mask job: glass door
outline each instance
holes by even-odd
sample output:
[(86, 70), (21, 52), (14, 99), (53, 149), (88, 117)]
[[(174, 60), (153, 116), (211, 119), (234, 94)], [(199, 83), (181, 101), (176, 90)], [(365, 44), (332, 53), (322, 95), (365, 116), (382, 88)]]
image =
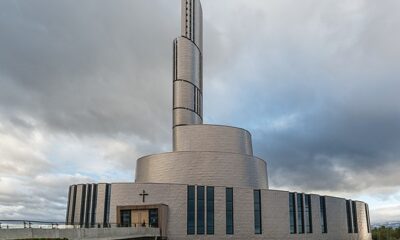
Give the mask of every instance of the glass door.
[(156, 227), (157, 229), (158, 225), (158, 209), (150, 209), (149, 212), (149, 226), (152, 227)]
[(139, 227), (140, 226), (144, 227), (149, 226), (149, 210), (133, 210), (132, 213), (132, 220), (133, 226)]
[(120, 216), (121, 220), (120, 218), (121, 227), (130, 227), (131, 225), (131, 210), (121, 210)]

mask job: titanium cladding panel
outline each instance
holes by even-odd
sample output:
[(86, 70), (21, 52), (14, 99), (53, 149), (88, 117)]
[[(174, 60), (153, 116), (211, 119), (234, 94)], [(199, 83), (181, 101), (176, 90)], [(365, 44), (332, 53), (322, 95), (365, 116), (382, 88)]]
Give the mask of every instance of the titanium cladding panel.
[(194, 44), (194, 43), (183, 37), (177, 38), (174, 43), (174, 70), (173, 93), (173, 126), (183, 125), (198, 124), (202, 124), (202, 92), (201, 55), (198, 48)]
[(201, 4), (199, 0), (182, 0), (181, 37), (174, 40), (173, 61), (173, 127), (185, 125), (202, 124), (202, 101), (202, 16)]
[(136, 170), (136, 183), (164, 183), (187, 184), (217, 186), (222, 186), (245, 187), (257, 189), (268, 189), (267, 168), (265, 161), (256, 157), (249, 155), (221, 152), (203, 152), (173, 152), (147, 156), (138, 159)]
[(202, 52), (202, 38), (203, 40), (202, 33), (203, 35), (202, 28), (202, 9), (201, 4), (199, 0), (182, 0), (181, 3), (181, 35), (195, 43)]
[(249, 155), (253, 155), (251, 138), (251, 134), (247, 131), (241, 128), (227, 126), (202, 124), (200, 125), (193, 125), (179, 126), (174, 128), (174, 136), (173, 151), (213, 151), (235, 153)]

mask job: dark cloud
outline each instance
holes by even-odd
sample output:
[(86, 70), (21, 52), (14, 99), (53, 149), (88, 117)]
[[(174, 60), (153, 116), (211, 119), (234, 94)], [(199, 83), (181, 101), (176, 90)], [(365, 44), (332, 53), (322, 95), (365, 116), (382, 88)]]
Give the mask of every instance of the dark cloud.
[[(230, 39), (232, 59), (229, 66), (225, 66), (213, 80), (212, 96), (206, 99), (205, 109), (211, 109), (212, 120), (247, 128), (252, 131), (256, 153), (268, 161), (271, 184), (275, 187), (284, 187), (306, 191), (360, 192), (390, 186), (397, 190), (400, 182), (397, 172), (400, 168), (400, 103), (398, 93), (400, 71), (396, 63), (400, 55), (400, 33), (393, 31), (400, 22), (400, 17), (395, 13), (400, 6), (397, 1), (389, 1), (379, 5), (371, 1), (341, 2), (321, 2), (309, 1), (288, 9), (288, 3), (273, 1), (261, 3), (255, 1), (248, 5), (242, 5), (241, 13), (220, 28), (226, 30), (222, 34)], [(212, 100), (222, 93), (222, 104), (214, 104)], [(214, 22), (226, 21), (216, 14)], [(219, 111), (221, 105), (228, 111)], [(234, 14), (236, 8), (226, 15)]]
[(178, 32), (179, 3), (169, 4), (161, 2), (157, 4), (147, 4), (143, 1), (119, 1), (117, 5), (112, 1), (87, 1), (83, 3), (72, 1), (57, 2), (47, 1), (30, 2), (22, 1), (2, 1), (0, 28), (1, 32), (0, 55), (0, 93), (1, 109), (16, 120), (15, 115), (20, 112), (41, 120), (47, 127), (75, 134), (106, 134), (111, 135), (119, 133), (134, 134), (156, 141), (165, 140), (170, 126), (169, 108), (171, 91), (164, 91), (171, 88), (170, 70), (171, 41)]
[[(256, 154), (268, 161), (271, 186), (306, 191), (329, 191), (347, 194), (382, 192), (385, 196), (399, 190), (400, 150), (400, 104), (398, 93), (400, 87), (398, 61), (400, 57), (400, 33), (396, 30), (400, 23), (400, 1), (392, 0), (378, 3), (372, 0), (347, 2), (306, 0), (301, 2), (247, 0), (211, 1), (203, 0), (204, 22), (204, 111), (206, 122), (239, 126), (251, 130)], [(0, 215), (12, 218), (27, 216), (42, 218), (39, 210), (47, 209), (61, 220), (65, 206), (67, 185), (79, 181), (114, 180), (133, 170), (136, 158), (141, 154), (170, 150), (172, 80), (172, 41), (179, 33), (180, 0), (168, 1), (127, 0), (73, 1), (19, 1), (7, 0), (0, 3), (0, 142), (2, 186), (12, 183), (28, 190), (29, 195), (0, 188)], [(44, 178), (57, 179), (58, 175), (63, 181), (58, 188)], [(116, 171), (123, 171), (122, 175), (114, 178)], [(35, 184), (43, 186), (43, 191), (35, 188)], [(26, 213), (27, 209), (40, 209)]]

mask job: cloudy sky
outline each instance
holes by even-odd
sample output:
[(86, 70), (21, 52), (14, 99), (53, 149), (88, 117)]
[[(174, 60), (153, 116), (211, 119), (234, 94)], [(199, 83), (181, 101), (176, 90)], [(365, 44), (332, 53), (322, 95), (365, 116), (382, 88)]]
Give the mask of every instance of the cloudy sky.
[[(348, 1), (326, 0), (203, 0), (204, 24), (204, 108), (205, 122), (238, 126), (252, 131), (255, 154), (268, 162), (271, 188), (283, 189), (349, 197), (369, 202), (372, 222), (400, 220), (400, 33), (400, 0), (356, 0)], [(172, 40), (179, 34), (180, 0), (63, 0), (59, 1), (45, 0), (26, 1), (4, 0), (0, 2), (0, 219), (21, 219), (64, 220), (68, 185), (85, 182), (133, 181), (136, 161), (139, 156), (171, 150)]]

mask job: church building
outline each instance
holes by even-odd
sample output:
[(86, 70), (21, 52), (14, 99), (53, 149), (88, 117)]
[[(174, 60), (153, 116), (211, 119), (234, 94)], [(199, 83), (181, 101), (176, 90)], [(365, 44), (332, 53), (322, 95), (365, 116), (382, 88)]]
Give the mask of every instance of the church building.
[(73, 185), (69, 187), (66, 222), (84, 228), (129, 227), (156, 227), (160, 229), (161, 236), (172, 240), (185, 239), (294, 239), (371, 240), (371, 232), (368, 205), (363, 202), (328, 196), (269, 189), (266, 161), (253, 155), (251, 133), (244, 129), (228, 126), (203, 124), (203, 62), (202, 9), (200, 0), (182, 0), (181, 36), (173, 41), (173, 124), (172, 129), (173, 151), (138, 158), (134, 182), (116, 183), (93, 183)]

